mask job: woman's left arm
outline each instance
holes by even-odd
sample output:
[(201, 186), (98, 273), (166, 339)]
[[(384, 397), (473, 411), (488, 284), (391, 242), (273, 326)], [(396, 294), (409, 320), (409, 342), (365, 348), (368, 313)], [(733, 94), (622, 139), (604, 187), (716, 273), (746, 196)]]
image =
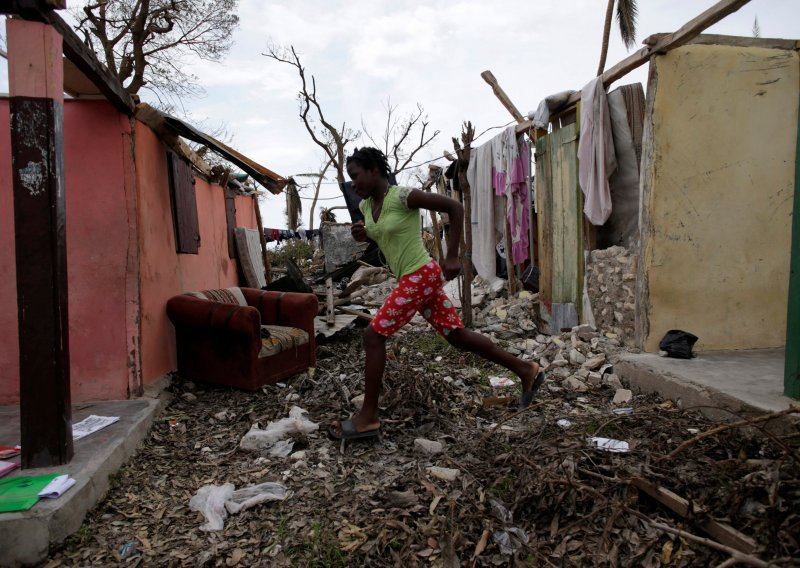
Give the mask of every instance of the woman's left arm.
[(448, 214), (450, 227), (447, 243), (447, 256), (442, 267), (444, 275), (448, 281), (459, 275), (461, 268), (458, 254), (464, 220), (464, 210), (462, 204), (451, 198), (435, 193), (418, 190), (412, 190), (407, 197), (407, 207), (412, 208), (420, 208)]

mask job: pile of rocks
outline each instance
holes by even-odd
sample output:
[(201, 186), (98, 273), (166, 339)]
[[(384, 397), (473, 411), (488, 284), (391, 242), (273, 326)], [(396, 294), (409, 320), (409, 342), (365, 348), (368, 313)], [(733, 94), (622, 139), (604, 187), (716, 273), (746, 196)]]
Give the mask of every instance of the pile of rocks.
[(632, 345), (634, 340), (635, 306), (636, 256), (631, 254), (625, 247), (614, 246), (607, 249), (592, 251), (587, 268), (587, 291), (591, 302), (592, 310), (597, 328), (615, 334), (627, 345)]

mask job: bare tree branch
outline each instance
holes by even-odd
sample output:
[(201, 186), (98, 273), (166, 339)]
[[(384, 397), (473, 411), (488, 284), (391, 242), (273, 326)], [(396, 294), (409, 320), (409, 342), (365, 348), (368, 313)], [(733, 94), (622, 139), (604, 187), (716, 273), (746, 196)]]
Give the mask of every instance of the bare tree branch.
[(230, 48), (232, 33), (238, 25), (238, 17), (235, 13), (238, 6), (238, 0), (98, 0), (74, 12), (78, 23), (78, 31), (82, 33), (86, 44), (100, 54), (109, 70), (122, 82), (127, 92), (134, 94), (146, 87), (160, 99), (193, 95), (202, 92), (193, 75), (180, 71), (185, 56), (192, 54), (209, 61), (219, 61)]

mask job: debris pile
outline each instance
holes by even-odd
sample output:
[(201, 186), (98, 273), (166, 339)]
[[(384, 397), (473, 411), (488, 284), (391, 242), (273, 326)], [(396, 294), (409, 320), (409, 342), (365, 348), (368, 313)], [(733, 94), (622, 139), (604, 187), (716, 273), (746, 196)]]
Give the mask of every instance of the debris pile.
[(587, 266), (587, 290), (591, 303), (595, 323), (598, 328), (615, 334), (627, 345), (632, 345), (634, 338), (635, 308), (636, 256), (630, 254), (626, 247), (614, 246), (607, 249), (591, 251), (591, 259)]
[[(350, 442), (343, 454), (325, 434), (327, 424), (357, 412), (363, 399), (364, 356), (360, 329), (346, 329), (319, 343), (317, 369), (286, 383), (269, 386), (258, 394), (172, 381), (173, 399), (134, 460), (122, 467), (106, 500), (90, 513), (83, 528), (52, 554), (48, 566), (113, 565), (139, 561), (143, 565), (208, 566), (495, 566), (520, 565), (599, 566), (701, 566), (743, 564), (797, 565), (800, 561), (800, 466), (800, 428), (773, 421), (789, 411), (766, 417), (743, 417), (739, 424), (719, 426), (695, 412), (658, 397), (631, 393), (613, 372), (616, 358), (624, 346), (626, 318), (609, 330), (580, 326), (556, 336), (545, 336), (532, 327), (536, 297), (525, 293), (512, 297), (488, 293), (475, 311), (476, 328), (526, 360), (538, 360), (547, 370), (547, 380), (529, 408), (518, 409), (519, 379), (501, 368), (450, 347), (419, 315), (387, 343), (387, 362), (381, 401), (382, 441)], [(204, 532), (206, 519), (190, 501), (203, 486), (252, 487), (268, 481), (282, 485), (292, 498), (252, 507), (226, 518), (221, 531)], [(323, 427), (300, 427), (280, 453), (267, 445), (246, 451), (239, 442), (258, 424), (279, 424), (288, 416)], [(633, 261), (620, 251), (598, 261), (624, 285), (631, 286), (620, 266)], [(365, 286), (363, 302), (380, 304), (392, 281)]]

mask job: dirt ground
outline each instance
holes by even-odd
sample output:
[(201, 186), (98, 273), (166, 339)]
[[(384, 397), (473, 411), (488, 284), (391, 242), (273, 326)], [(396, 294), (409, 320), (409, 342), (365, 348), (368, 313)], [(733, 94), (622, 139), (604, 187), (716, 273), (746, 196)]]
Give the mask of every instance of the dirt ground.
[[(91, 511), (81, 529), (42, 563), (49, 568), (67, 566), (629, 566), (800, 565), (800, 431), (766, 430), (767, 421), (719, 431), (695, 409), (679, 409), (670, 401), (637, 394), (622, 405), (611, 402), (620, 387), (581, 370), (583, 342), (569, 332), (546, 340), (535, 353), (552, 361), (547, 381), (530, 408), (520, 412), (515, 402), (519, 386), (492, 388), (490, 376), (510, 377), (504, 370), (451, 348), (422, 323), (414, 323), (389, 344), (389, 358), (381, 401), (384, 439), (349, 443), (342, 455), (338, 443), (326, 438), (327, 424), (358, 409), (350, 400), (362, 392), (363, 353), (359, 329), (343, 331), (319, 345), (317, 372), (253, 393), (183, 382), (176, 376), (170, 388), (172, 400), (135, 457), (119, 471), (105, 500)], [(238, 489), (264, 482), (279, 482), (289, 491), (285, 500), (261, 503), (225, 518), (222, 531), (203, 531), (204, 517), (188, 505), (202, 485), (231, 483)], [(240, 440), (256, 422), (261, 426), (286, 417), (296, 404), (320, 429), (293, 436), (294, 448), (286, 458), (240, 448)], [(595, 436), (628, 442), (628, 452), (604, 452), (586, 441)], [(597, 341), (592, 345), (612, 362), (616, 349)], [(674, 513), (662, 502), (684, 503), (684, 510)]]

